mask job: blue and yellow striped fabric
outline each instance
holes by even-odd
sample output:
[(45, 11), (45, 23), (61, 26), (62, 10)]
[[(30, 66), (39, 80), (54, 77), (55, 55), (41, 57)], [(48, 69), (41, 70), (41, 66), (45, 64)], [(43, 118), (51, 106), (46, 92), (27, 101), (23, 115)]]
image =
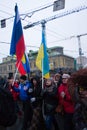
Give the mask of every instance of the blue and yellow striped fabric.
[(39, 50), (38, 53), (36, 60), (36, 65), (38, 68), (38, 69), (42, 71), (43, 75), (43, 77), (47, 78), (51, 77), (49, 75), (49, 63), (47, 51), (46, 46), (45, 32), (45, 30), (42, 30), (42, 42)]

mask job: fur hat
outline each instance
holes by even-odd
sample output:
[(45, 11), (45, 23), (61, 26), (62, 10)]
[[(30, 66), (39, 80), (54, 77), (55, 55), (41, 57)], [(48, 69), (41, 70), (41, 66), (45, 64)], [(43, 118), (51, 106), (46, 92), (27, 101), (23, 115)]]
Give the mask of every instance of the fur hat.
[(63, 78), (65, 79), (70, 78), (70, 75), (68, 74), (63, 74), (62, 77)]

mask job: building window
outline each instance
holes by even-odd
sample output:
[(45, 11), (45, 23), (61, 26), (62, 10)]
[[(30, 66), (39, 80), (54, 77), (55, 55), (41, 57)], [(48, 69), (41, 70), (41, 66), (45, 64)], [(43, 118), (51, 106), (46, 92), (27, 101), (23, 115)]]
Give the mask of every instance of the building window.
[(0, 72), (2, 72), (2, 66), (0, 69)]
[(8, 65), (8, 69), (9, 71), (12, 70), (12, 65)]

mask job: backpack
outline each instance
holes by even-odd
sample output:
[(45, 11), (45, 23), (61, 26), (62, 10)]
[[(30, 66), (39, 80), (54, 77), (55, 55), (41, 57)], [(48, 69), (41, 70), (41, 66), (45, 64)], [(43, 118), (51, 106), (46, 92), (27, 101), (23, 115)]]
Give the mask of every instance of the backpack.
[(12, 126), (16, 121), (17, 117), (15, 109), (15, 103), (12, 95), (8, 90), (3, 87), (0, 87), (0, 125), (5, 126), (5, 127)]

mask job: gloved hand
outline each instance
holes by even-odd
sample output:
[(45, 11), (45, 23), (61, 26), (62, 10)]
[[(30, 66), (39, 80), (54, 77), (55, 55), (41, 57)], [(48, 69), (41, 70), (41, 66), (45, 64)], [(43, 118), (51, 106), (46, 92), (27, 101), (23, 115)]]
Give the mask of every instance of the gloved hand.
[(30, 99), (31, 103), (36, 101), (36, 98), (34, 97)]
[(32, 93), (33, 91), (32, 87), (31, 89), (30, 87), (28, 90), (29, 93)]
[(65, 96), (65, 92), (63, 90), (60, 95), (61, 95), (62, 98), (66, 97)]

